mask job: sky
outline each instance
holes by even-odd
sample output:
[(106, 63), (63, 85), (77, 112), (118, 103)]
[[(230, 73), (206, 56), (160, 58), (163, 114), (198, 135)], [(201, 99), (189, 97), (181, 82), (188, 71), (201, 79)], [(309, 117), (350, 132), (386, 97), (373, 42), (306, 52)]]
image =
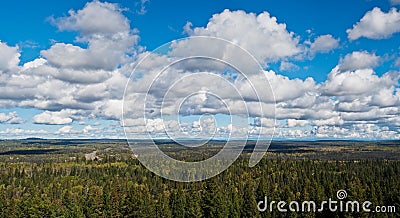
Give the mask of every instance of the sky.
[[(255, 137), (283, 139), (400, 139), (400, 0), (317, 1), (313, 0), (251, 1), (227, 0), (183, 1), (178, 0), (70, 1), (57, 2), (45, 0), (40, 3), (24, 0), (3, 2), (0, 11), (0, 139), (36, 137), (47, 138), (125, 138), (125, 132), (131, 137), (147, 137), (202, 138)], [(200, 55), (210, 57), (206, 59), (181, 59)]]

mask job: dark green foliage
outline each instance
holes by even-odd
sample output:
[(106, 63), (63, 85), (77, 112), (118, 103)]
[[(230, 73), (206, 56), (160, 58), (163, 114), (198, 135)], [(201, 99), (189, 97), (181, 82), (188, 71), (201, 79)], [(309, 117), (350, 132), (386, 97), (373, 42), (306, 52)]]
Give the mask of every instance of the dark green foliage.
[(229, 201), (227, 201), (226, 196), (227, 192), (225, 192), (225, 187), (222, 181), (218, 181), (223, 184), (218, 184), (217, 180), (213, 179), (209, 179), (211, 180), (207, 180), (204, 184), (203, 196), (203, 206), (204, 216), (207, 217), (227, 217), (228, 213), (228, 209), (227, 204), (229, 204)]
[[(354, 161), (313, 160), (293, 158), (281, 158), (277, 155), (272, 158), (264, 158), (256, 167), (248, 168), (248, 160), (244, 157), (239, 158), (228, 170), (213, 178), (202, 182), (186, 183), (175, 182), (163, 179), (148, 171), (136, 159), (110, 157), (97, 161), (87, 161), (81, 158), (77, 158), (70, 161), (50, 162), (31, 162), (23, 161), (10, 163), (0, 162), (0, 217), (184, 217), (350, 217), (367, 217), (373, 215), (364, 213), (332, 213), (327, 211), (314, 213), (281, 213), (275, 210), (260, 213), (257, 209), (257, 202), (267, 197), (271, 200), (298, 201), (311, 200), (320, 201), (336, 197), (336, 190), (347, 189), (349, 200), (370, 201), (377, 205), (393, 205), (400, 211), (400, 161), (383, 159)], [(380, 216), (391, 217), (399, 214), (387, 213)]]
[(245, 184), (243, 194), (243, 199), (244, 203), (242, 207), (241, 216), (244, 217), (260, 217), (259, 210), (258, 212), (257, 206), (257, 202), (255, 192), (255, 188), (253, 182), (254, 181), (247, 181), (249, 182)]

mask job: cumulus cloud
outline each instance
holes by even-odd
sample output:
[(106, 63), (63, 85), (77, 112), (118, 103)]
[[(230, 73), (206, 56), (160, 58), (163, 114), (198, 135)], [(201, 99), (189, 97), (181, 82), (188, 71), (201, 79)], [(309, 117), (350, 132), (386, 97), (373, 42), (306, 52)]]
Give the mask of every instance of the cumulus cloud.
[[(54, 25), (58, 27), (60, 31), (77, 31), (77, 42), (86, 43), (88, 47), (81, 47), (72, 44), (56, 43), (51, 48), (41, 51), (41, 58), (25, 63), (22, 67), (18, 67), (20, 53), (19, 55), (18, 47), (11, 47), (1, 42), (0, 49), (0, 71), (7, 71), (8, 73), (0, 73), (0, 83), (2, 87), (0, 94), (0, 107), (13, 107), (36, 108), (46, 111), (34, 117), (34, 122), (38, 124), (67, 124), (83, 117), (109, 117), (107, 113), (102, 113), (100, 108), (105, 107), (110, 99), (122, 99), (127, 77), (133, 68), (132, 63), (135, 53), (134, 47), (137, 42), (136, 30), (131, 30), (129, 22), (118, 5), (95, 1), (86, 4), (83, 9), (76, 11), (70, 11), (69, 16), (51, 19)], [(69, 117), (64, 111), (68, 111)]]
[(287, 127), (291, 128), (292, 127), (303, 127), (309, 124), (309, 121), (305, 120), (288, 119), (287, 119)]
[(375, 106), (384, 107), (388, 107), (400, 105), (400, 90), (398, 89), (395, 90), (394, 86), (389, 87), (383, 88), (382, 89), (378, 91), (379, 92), (372, 96), (371, 100), (371, 104)]
[[(293, 33), (287, 30), (286, 24), (278, 22), (277, 18), (272, 16), (267, 11), (259, 14), (249, 13), (240, 10), (236, 11), (225, 10), (218, 14), (214, 14), (205, 27), (193, 27), (192, 22), (187, 22), (183, 28), (185, 33), (191, 36), (211, 36), (226, 39), (242, 47), (250, 52), (260, 63), (265, 64), (286, 58), (299, 56), (298, 58), (307, 55), (307, 51), (312, 56), (318, 53), (326, 53), (338, 47), (339, 43), (339, 39), (334, 38), (331, 34), (317, 36), (313, 42), (300, 43), (300, 38)], [(284, 65), (290, 62), (284, 62), (282, 69), (291, 69)], [(218, 49), (222, 51), (225, 49)]]
[(315, 89), (315, 81), (310, 77), (303, 81), (299, 79), (290, 79), (285, 76), (277, 74), (273, 71), (266, 71), (266, 75), (271, 85), (277, 102), (288, 101), (293, 100), (300, 97), (305, 95), (306, 93)]
[[(400, 137), (398, 123), (400, 94), (398, 88), (400, 76), (398, 72), (389, 71), (380, 76), (371, 68), (380, 62), (380, 58), (373, 54), (365, 52), (355, 52), (342, 59), (338, 64), (331, 72), (325, 82), (313, 85), (308, 89), (292, 100), (288, 99), (277, 103), (276, 118), (282, 122), (288, 123), (284, 128), (278, 128), (276, 137), (292, 138), (303, 137), (332, 138), (374, 138), (387, 139)], [(283, 87), (292, 85), (281, 83)], [(298, 79), (298, 82), (304, 83), (306, 82)], [(300, 130), (293, 127), (302, 127)], [(390, 129), (386, 125), (391, 125)], [(359, 62), (354, 64), (351, 62)]]
[(86, 84), (97, 83), (103, 82), (110, 77), (111, 72), (110, 71), (102, 70), (103, 69), (95, 70), (88, 70), (84, 69), (80, 70), (68, 69), (69, 68), (65, 69), (58, 69), (58, 71), (53, 74), (54, 78), (70, 83)]
[(18, 46), (12, 47), (8, 46), (7, 44), (0, 41), (0, 73), (6, 71), (10, 70), (17, 67), (19, 63), (20, 60), (19, 59), (20, 55)]
[[(103, 38), (97, 39), (90, 38), (88, 48), (85, 49), (71, 44), (57, 43), (47, 50), (41, 51), (41, 55), (48, 60), (49, 64), (58, 68), (68, 68), (77, 70), (82, 69), (97, 70), (101, 69), (106, 70), (112, 70), (122, 63), (127, 62), (129, 56), (128, 54), (133, 46), (137, 41), (136, 37), (126, 33), (114, 37), (117, 39), (111, 39)], [(88, 72), (82, 72), (82, 74), (86, 74)]]
[(340, 59), (340, 70), (345, 71), (360, 69), (372, 68), (378, 66), (378, 65), (380, 61), (380, 57), (373, 53), (370, 53), (366, 51), (355, 51), (351, 53), (346, 55), (345, 57)]
[(93, 126), (88, 125), (84, 127), (82, 131), (84, 132), (82, 133), (88, 133), (96, 129), (92, 127)]
[(320, 53), (326, 53), (338, 47), (339, 43), (339, 39), (335, 39), (332, 35), (328, 34), (329, 35), (323, 35), (319, 36), (311, 43), (310, 48), (310, 52), (311, 54)]
[(66, 111), (54, 112), (46, 111), (42, 113), (34, 116), (33, 119), (34, 122), (38, 124), (58, 125), (68, 124), (72, 123), (73, 120), (70, 118), (68, 112)]
[(271, 61), (295, 55), (301, 52), (301, 46), (299, 46), (299, 38), (295, 36), (293, 32), (289, 32), (286, 27), (287, 24), (279, 23), (276, 17), (271, 16), (267, 11), (257, 15), (253, 13), (247, 13), (243, 11), (231, 11), (227, 9), (218, 14), (214, 14), (205, 27), (197, 27), (193, 29), (190, 28), (190, 22), (185, 27), (185, 29), (188, 34), (194, 36), (209, 36), (218, 37), (232, 41), (247, 50), (257, 58), (261, 63), (265, 63)]
[(0, 123), (14, 124), (18, 124), (23, 123), (23, 120), (18, 116), (17, 112), (13, 111), (14, 112), (9, 112), (8, 114), (4, 113), (0, 113)]
[(313, 120), (312, 123), (315, 126), (339, 126), (344, 124), (344, 120), (339, 116), (335, 116), (328, 119), (318, 120)]
[(64, 126), (62, 127), (55, 133), (60, 134), (64, 134), (71, 133), (73, 131), (73, 127), (71, 126)]
[(111, 100), (113, 99), (106, 101), (99, 109), (98, 114), (102, 117), (108, 119), (120, 120), (122, 117), (122, 111), (123, 101), (121, 100)]
[(398, 73), (393, 73), (389, 72), (380, 77), (371, 69), (362, 69), (353, 71), (349, 71), (341, 72), (336, 68), (328, 75), (328, 79), (321, 88), (325, 95), (334, 96), (343, 96), (366, 95), (371, 95), (377, 92), (384, 87), (391, 87), (398, 83), (399, 75)]
[(299, 67), (297, 65), (290, 62), (284, 61), (282, 61), (279, 68), (280, 71), (295, 71), (299, 69)]
[(364, 37), (371, 39), (383, 39), (388, 38), (394, 34), (400, 31), (400, 12), (395, 8), (390, 9), (387, 13), (383, 12), (380, 8), (376, 7), (369, 11), (362, 17), (360, 21), (353, 25), (351, 29), (346, 30), (349, 40), (355, 40), (359, 38)]
[(104, 2), (94, 1), (86, 4), (84, 8), (80, 10), (76, 11), (72, 10), (69, 11), (69, 16), (65, 17), (57, 18), (50, 18), (53, 23), (62, 31), (66, 30), (70, 30), (82, 32), (85, 36), (99, 34), (112, 34), (126, 31), (129, 27), (129, 23), (128, 19), (121, 14), (121, 10), (118, 5), (110, 3)]
[(341, 60), (338, 66), (334, 68), (328, 76), (327, 80), (318, 87), (321, 93), (320, 99), (330, 99), (333, 105), (330, 110), (333, 116), (322, 119), (312, 119), (312, 124), (318, 127), (314, 132), (316, 137), (357, 138), (380, 138), (385, 139), (400, 135), (398, 131), (391, 131), (397, 127), (393, 127), (389, 130), (380, 129), (395, 119), (399, 114), (399, 99), (398, 87), (400, 76), (399, 72), (387, 72), (380, 76), (371, 68), (378, 60), (377, 56), (366, 53), (356, 55), (365, 57), (360, 58), (360, 62), (365, 61), (357, 65), (343, 68), (342, 65), (351, 58)]
[(21, 138), (36, 137), (40, 136), (41, 137), (46, 136), (50, 134), (48, 131), (40, 129), (38, 130), (33, 130), (18, 128), (7, 128), (4, 130), (0, 130), (0, 136), (3, 138)]
[[(94, 1), (86, 4), (83, 9), (77, 11), (69, 10), (69, 16), (58, 18), (51, 18), (52, 23), (57, 26), (60, 31), (76, 31), (80, 34), (76, 39), (77, 41), (87, 43), (89, 47), (83, 48), (75, 45), (62, 43), (57, 43), (47, 50), (41, 51), (41, 55), (48, 60), (49, 64), (59, 68), (86, 69), (99, 70), (97, 69), (112, 70), (129, 59), (129, 53), (133, 53), (133, 46), (138, 42), (138, 37), (135, 30), (130, 29), (129, 20), (121, 13), (122, 9), (117, 4), (105, 3)], [(90, 75), (90, 72), (85, 71), (81, 73), (92, 77), (97, 75)]]

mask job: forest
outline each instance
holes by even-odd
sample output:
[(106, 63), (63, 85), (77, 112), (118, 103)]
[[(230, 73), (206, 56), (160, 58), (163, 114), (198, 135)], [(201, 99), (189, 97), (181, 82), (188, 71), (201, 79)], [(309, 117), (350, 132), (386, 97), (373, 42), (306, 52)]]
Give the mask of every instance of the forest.
[[(74, 141), (70, 142), (41, 140), (0, 141), (0, 217), (399, 217), (400, 213), (396, 211), (388, 213), (323, 211), (319, 212), (280, 212), (276, 210), (260, 212), (257, 208), (257, 203), (267, 197), (272, 200), (287, 202), (313, 200), (318, 203), (329, 198), (336, 198), (337, 190), (347, 190), (347, 200), (369, 201), (376, 205), (391, 205), (400, 211), (400, 164), (399, 147), (397, 142), (384, 143), (368, 142), (277, 142), (272, 144), (270, 149), (260, 163), (251, 169), (248, 165), (249, 153), (244, 152), (234, 164), (221, 174), (205, 181), (188, 183), (176, 182), (161, 178), (148, 170), (133, 156), (125, 142), (117, 141)], [(97, 151), (96, 158), (89, 158), (84, 154)], [(169, 151), (179, 156), (177, 148)], [(184, 158), (188, 156), (187, 151), (182, 153)]]

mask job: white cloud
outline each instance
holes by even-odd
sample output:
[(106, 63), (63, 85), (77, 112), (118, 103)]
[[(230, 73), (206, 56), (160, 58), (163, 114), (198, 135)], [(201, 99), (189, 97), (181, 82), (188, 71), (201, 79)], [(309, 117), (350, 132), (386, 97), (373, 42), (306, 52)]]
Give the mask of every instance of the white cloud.
[(117, 4), (105, 3), (94, 1), (86, 4), (82, 10), (75, 11), (71, 10), (68, 17), (54, 18), (50, 20), (62, 31), (69, 30), (76, 31), (81, 35), (75, 40), (88, 44), (87, 48), (82, 48), (73, 44), (58, 43), (54, 44), (50, 49), (41, 51), (41, 55), (46, 58), (49, 64), (58, 68), (66, 68), (78, 70), (84, 70), (81, 74), (92, 77), (97, 75), (90, 75), (90, 72), (84, 71), (89, 69), (94, 70), (112, 70), (129, 60), (129, 56), (134, 53), (134, 46), (138, 42), (138, 37), (135, 30), (130, 29), (129, 20), (122, 14), (122, 10)]
[(339, 126), (344, 124), (344, 120), (339, 116), (335, 116), (328, 119), (318, 120), (313, 120), (312, 123), (313, 125), (318, 126)]
[(275, 127), (277, 125), (274, 119), (268, 118), (262, 118), (258, 117), (254, 119), (254, 126), (260, 127), (258, 126), (269, 127)]
[(309, 121), (305, 120), (288, 119), (287, 119), (287, 127), (291, 128), (292, 127), (303, 127), (309, 124)]
[(73, 129), (73, 127), (71, 126), (64, 126), (60, 128), (56, 133), (57, 134), (63, 134), (72, 133)]
[[(317, 137), (354, 138), (378, 138), (385, 139), (395, 137), (399, 135), (399, 131), (391, 131), (399, 127), (392, 126), (390, 130), (386, 130), (380, 129), (381, 126), (388, 125), (394, 118), (399, 116), (400, 96), (397, 87), (399, 83), (400, 75), (398, 72), (388, 72), (378, 76), (371, 68), (365, 68), (375, 64), (378, 58), (372, 55), (373, 61), (367, 60), (358, 66), (349, 67), (355, 71), (341, 71), (340, 65), (344, 63), (342, 59), (339, 66), (335, 67), (329, 75), (327, 80), (320, 86), (321, 94), (329, 97), (335, 99), (334, 107), (330, 110), (336, 112), (336, 116), (324, 119), (315, 119), (311, 122), (318, 127), (316, 134)], [(360, 59), (366, 59), (371, 58), (371, 55), (366, 53), (365, 57)], [(353, 69), (357, 67), (361, 69)]]
[(93, 126), (100, 126), (101, 124), (102, 123), (98, 121), (94, 123), (93, 122)]
[(247, 50), (257, 58), (262, 63), (264, 63), (295, 55), (301, 52), (301, 48), (299, 45), (299, 38), (295, 37), (293, 32), (289, 32), (286, 28), (286, 24), (278, 23), (277, 18), (272, 16), (268, 12), (264, 12), (258, 15), (251, 13), (247, 13), (243, 11), (230, 11), (226, 9), (219, 14), (214, 14), (205, 27), (197, 27), (193, 29), (190, 29), (190, 23), (185, 26), (185, 29), (188, 34), (195, 36), (211, 36), (218, 37), (229, 40), (237, 44)]
[(21, 71), (25, 71), (34, 69), (42, 66), (46, 63), (47, 63), (47, 60), (42, 58), (38, 58), (34, 60), (29, 62), (26, 62), (23, 66), (21, 70)]
[(90, 38), (88, 48), (85, 49), (71, 44), (57, 43), (50, 48), (51, 49), (41, 51), (41, 55), (48, 60), (49, 64), (56, 67), (78, 69), (85, 69), (100, 70), (98, 69), (111, 70), (117, 68), (119, 64), (127, 62), (129, 57), (129, 52), (134, 52), (132, 50), (137, 41), (137, 37), (127, 33), (123, 33), (111, 38)]
[(8, 114), (4, 113), (0, 113), (0, 123), (14, 124), (18, 124), (23, 123), (23, 120), (18, 116), (17, 112), (13, 111), (14, 112), (9, 112)]
[(74, 121), (69, 117), (71, 115), (66, 111), (54, 112), (46, 111), (42, 113), (34, 116), (33, 119), (34, 122), (38, 124), (58, 125), (70, 124)]
[(58, 69), (58, 72), (54, 72), (53, 76), (55, 78), (65, 82), (83, 84), (98, 83), (103, 82), (110, 77), (111, 72), (99, 69), (100, 70), (78, 70), (70, 69), (66, 68), (68, 69)]
[(394, 34), (400, 31), (400, 12), (395, 8), (390, 9), (390, 11), (385, 14), (380, 8), (376, 7), (369, 11), (362, 17), (360, 21), (353, 25), (353, 28), (346, 31), (350, 40), (355, 40), (359, 38), (364, 37), (371, 39), (381, 39), (388, 38)]
[(310, 52), (311, 54), (320, 53), (326, 53), (338, 47), (339, 43), (339, 39), (335, 39), (332, 35), (328, 34), (329, 35), (322, 35), (318, 37), (311, 43), (310, 48)]
[(147, 13), (146, 5), (149, 1), (150, 3), (150, 0), (140, 0), (140, 10), (137, 11), (138, 14), (143, 15)]
[(397, 108), (392, 108), (388, 107), (382, 108), (373, 107), (373, 108), (367, 111), (359, 112), (342, 112), (341, 115), (344, 121), (350, 121), (354, 123), (359, 122), (369, 122), (377, 121), (382, 119), (384, 120), (399, 114), (399, 109)]
[(382, 107), (399, 106), (400, 104), (400, 91), (398, 88), (395, 92), (394, 86), (386, 88), (383, 88), (376, 93), (376, 94), (372, 96), (371, 100), (371, 104), (377, 106)]
[(87, 126), (85, 126), (82, 131), (84, 131), (82, 132), (86, 134), (94, 130), (96, 129), (89, 125)]
[(369, 99), (364, 98), (360, 99), (361, 98), (357, 98), (355, 99), (350, 101), (346, 101), (338, 102), (337, 107), (337, 111), (344, 112), (364, 112), (370, 110), (369, 103)]
[(328, 75), (328, 79), (325, 82), (321, 88), (324, 94), (332, 96), (343, 96), (366, 95), (371, 95), (377, 92), (384, 87), (389, 87), (393, 86), (398, 83), (400, 75), (394, 72), (392, 73), (386, 73), (380, 77), (371, 69), (362, 69), (353, 71), (349, 71), (341, 72), (336, 68)]
[(297, 65), (290, 62), (284, 61), (282, 61), (279, 68), (280, 71), (294, 71), (299, 70), (299, 67)]
[(4, 130), (1, 130), (0, 132), (0, 136), (3, 138), (21, 138), (36, 137), (40, 136), (41, 137), (48, 135), (49, 133), (48, 131), (40, 129), (41, 130), (33, 130), (18, 128), (8, 128)]
[(193, 24), (191, 22), (187, 21), (183, 28), (183, 33), (185, 33), (189, 35), (193, 35), (194, 33), (192, 28)]
[(277, 74), (273, 71), (266, 71), (266, 75), (271, 85), (277, 102), (293, 100), (302, 96), (306, 94), (305, 93), (309, 91), (313, 91), (315, 88), (315, 81), (310, 77), (303, 81), (299, 79), (289, 79), (288, 77)]
[[(129, 22), (123, 15), (118, 5), (95, 1), (85, 5), (84, 9), (75, 12), (71, 11), (69, 16), (52, 20), (61, 30), (71, 30), (78, 31), (77, 41), (81, 43), (87, 43), (87, 48), (79, 47), (72, 44), (56, 43), (50, 49), (41, 51), (42, 57), (26, 63), (17, 69), (19, 61), (18, 47), (10, 47), (1, 42), (0, 66), (4, 62), (4, 67), (13, 72), (5, 74), (0, 72), (0, 85), (3, 89), (0, 93), (0, 107), (20, 107), (47, 110), (47, 112), (35, 116), (35, 123), (52, 124), (62, 124), (69, 123), (79, 116), (94, 117), (110, 117), (106, 114), (101, 113), (99, 109), (108, 105), (109, 99), (121, 100), (127, 79), (125, 75), (129, 75), (133, 68), (131, 62), (133, 62), (134, 48), (138, 38), (134, 30), (130, 29)], [(62, 110), (75, 111), (69, 116), (64, 116)], [(7, 55), (7, 58), (2, 58), (1, 55)], [(92, 19), (91, 15), (100, 19)], [(114, 110), (121, 111), (118, 107)]]
[[(121, 100), (109, 100), (105, 102), (104, 103), (99, 109), (98, 114), (102, 117), (107, 119), (111, 119), (120, 120), (122, 117), (122, 111), (123, 101)], [(143, 109), (143, 107), (139, 108), (142, 109)]]
[(107, 97), (107, 85), (104, 83), (98, 83), (96, 84), (92, 84), (84, 86), (83, 86), (75, 93), (74, 98), (75, 99), (80, 102), (91, 103), (93, 103), (97, 101), (101, 101)]
[(340, 63), (339, 63), (341, 72), (342, 71), (350, 71), (359, 69), (372, 68), (378, 66), (378, 65), (380, 61), (380, 57), (373, 53), (370, 53), (366, 51), (355, 51), (351, 53), (346, 55), (345, 57), (340, 59)]
[(90, 35), (103, 34), (108, 35), (126, 31), (130, 28), (128, 19), (121, 14), (121, 10), (117, 4), (98, 2), (100, 1), (94, 1), (86, 4), (83, 9), (77, 11), (71, 10), (69, 12), (69, 16), (65, 17), (57, 18), (50, 18), (51, 20), (61, 31), (70, 30), (82, 32), (86, 36)]
[(18, 65), (20, 60), (19, 59), (20, 55), (18, 46), (12, 47), (8, 46), (7, 44), (0, 41), (0, 75), (2, 71), (7, 71), (16, 68)]

